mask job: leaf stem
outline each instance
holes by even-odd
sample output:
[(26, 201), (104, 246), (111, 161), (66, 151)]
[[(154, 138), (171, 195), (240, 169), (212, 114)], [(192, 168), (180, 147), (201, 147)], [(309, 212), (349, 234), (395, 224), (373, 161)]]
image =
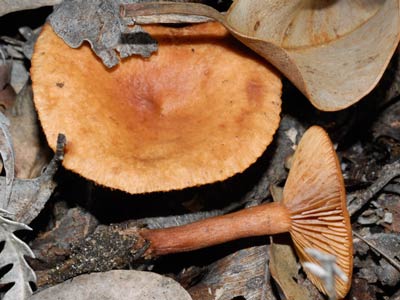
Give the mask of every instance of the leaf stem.
[(215, 20), (219, 22), (224, 25), (226, 25), (226, 23), (223, 15), (212, 7), (203, 4), (197, 3), (183, 3), (161, 2), (147, 2), (143, 3), (138, 3), (122, 4), (120, 7), (120, 14), (122, 18), (129, 17), (134, 17), (155, 15), (166, 14), (174, 14), (191, 15), (207, 17)]

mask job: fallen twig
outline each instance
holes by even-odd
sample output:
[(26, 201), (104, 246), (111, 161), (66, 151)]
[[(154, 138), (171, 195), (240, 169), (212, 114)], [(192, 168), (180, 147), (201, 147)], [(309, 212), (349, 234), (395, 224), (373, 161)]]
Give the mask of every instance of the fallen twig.
[(385, 165), (382, 169), (378, 178), (372, 185), (363, 191), (359, 191), (352, 193), (347, 196), (348, 210), (351, 216), (357, 212), (363, 207), (382, 189), (393, 179), (398, 176), (400, 176), (400, 159), (390, 164)]
[(400, 271), (400, 263), (398, 262), (389, 255), (376, 246), (375, 247), (374, 243), (363, 237), (358, 233), (354, 231), (353, 230), (353, 235), (360, 239), (361, 240), (365, 243), (372, 249), (377, 252), (383, 257), (394, 267), (398, 270)]

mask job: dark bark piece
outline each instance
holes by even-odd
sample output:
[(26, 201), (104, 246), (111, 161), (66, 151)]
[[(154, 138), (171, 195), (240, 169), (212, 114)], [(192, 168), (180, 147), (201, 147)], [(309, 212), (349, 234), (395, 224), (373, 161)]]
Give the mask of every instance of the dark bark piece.
[(115, 225), (113, 226), (99, 226), (94, 233), (81, 242), (75, 245), (71, 250), (71, 254), (69, 259), (60, 264), (55, 268), (49, 270), (37, 272), (38, 279), (37, 283), (38, 287), (50, 286), (82, 274), (94, 272), (103, 272), (119, 268), (124, 268), (131, 263), (135, 262), (136, 259), (141, 257), (146, 247), (146, 242), (140, 236), (135, 228), (126, 229), (122, 226)]
[(35, 254), (35, 260), (32, 260), (31, 264), (36, 270), (54, 267), (56, 263), (62, 262), (70, 253), (72, 244), (76, 244), (87, 237), (89, 235), (93, 233), (98, 222), (93, 215), (78, 207), (69, 210), (65, 213), (60, 220), (56, 221), (56, 225), (53, 229), (38, 236), (31, 244), (31, 248)]

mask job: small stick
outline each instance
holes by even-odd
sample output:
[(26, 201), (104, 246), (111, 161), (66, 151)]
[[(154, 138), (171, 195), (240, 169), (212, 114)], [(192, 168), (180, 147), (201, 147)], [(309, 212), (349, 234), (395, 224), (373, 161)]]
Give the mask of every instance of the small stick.
[(360, 234), (354, 231), (353, 232), (354, 236), (355, 236), (361, 240), (365, 243), (371, 248), (375, 251), (377, 252), (383, 257), (394, 267), (399, 271), (400, 271), (400, 264), (389, 255), (384, 252), (375, 245), (370, 241), (361, 236)]
[(381, 170), (379, 178), (369, 187), (362, 191), (358, 191), (351, 194), (347, 196), (348, 210), (350, 215), (354, 215), (357, 212), (363, 207), (383, 188), (392, 180), (396, 177), (400, 175), (400, 159), (390, 164), (385, 165)]

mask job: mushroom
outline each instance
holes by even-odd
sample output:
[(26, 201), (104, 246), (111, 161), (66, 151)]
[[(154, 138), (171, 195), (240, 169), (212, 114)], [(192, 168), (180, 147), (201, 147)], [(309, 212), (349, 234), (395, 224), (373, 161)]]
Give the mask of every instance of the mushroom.
[(31, 70), (34, 101), (43, 129), (51, 147), (55, 149), (54, 141), (59, 132), (63, 132), (68, 138), (64, 162), (65, 167), (99, 184), (133, 193), (175, 190), (220, 181), (244, 170), (258, 159), (270, 143), (280, 121), (281, 93), (282, 85), (277, 71), (258, 56), (235, 40), (220, 23), (213, 22), (184, 27), (150, 26), (144, 27), (159, 43), (158, 52), (149, 58), (134, 57), (126, 58), (115, 68), (107, 69), (85, 43), (78, 49), (71, 49), (56, 35), (48, 24), (44, 26), (35, 46)]
[[(171, 253), (189, 251), (245, 237), (259, 236), (289, 232), (301, 262), (308, 262), (319, 263), (304, 250), (312, 248), (337, 257), (337, 265), (347, 277), (351, 279), (352, 269), (352, 234), (349, 216), (347, 211), (344, 184), (339, 163), (332, 144), (326, 132), (321, 127), (313, 126), (303, 136), (294, 154), (292, 166), (283, 191), (283, 199), (281, 203), (269, 203), (221, 216), (206, 219), (182, 226), (162, 229), (141, 229), (141, 235), (150, 242), (146, 253), (151, 256), (163, 255)], [(347, 294), (350, 287), (350, 280), (346, 281), (336, 276), (335, 280), (337, 297), (342, 298)], [(305, 268), (308, 277), (322, 292), (328, 293), (320, 279)]]

